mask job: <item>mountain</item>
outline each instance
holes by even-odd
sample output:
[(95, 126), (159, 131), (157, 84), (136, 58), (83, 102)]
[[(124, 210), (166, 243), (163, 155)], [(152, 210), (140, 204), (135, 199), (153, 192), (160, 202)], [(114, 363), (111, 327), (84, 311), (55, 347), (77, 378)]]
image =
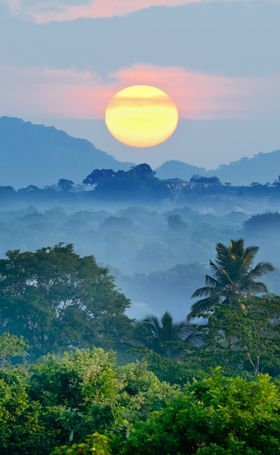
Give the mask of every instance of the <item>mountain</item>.
[[(61, 178), (70, 179), (79, 184), (93, 169), (100, 169), (127, 170), (134, 164), (118, 161), (112, 156), (98, 149), (90, 142), (84, 139), (75, 138), (53, 127), (47, 127), (43, 125), (35, 125), (17, 118), (4, 117), (0, 119), (0, 155), (1, 159), (0, 174), (0, 186), (11, 185), (17, 188), (30, 185), (44, 186), (55, 183)], [(280, 150), (268, 153), (260, 153), (251, 158), (244, 158), (208, 171), (201, 167), (194, 166), (180, 161), (173, 160), (163, 163), (156, 171), (157, 177), (161, 179), (178, 178), (189, 181), (193, 175), (216, 176), (223, 182), (230, 182), (235, 185), (247, 185), (253, 182), (265, 183), (274, 181), (280, 175)]]
[(208, 175), (215, 175), (220, 178), (221, 181), (225, 182), (227, 181), (237, 185), (249, 184), (253, 182), (265, 183), (274, 181), (280, 175), (280, 150), (279, 150), (268, 153), (260, 153), (251, 158), (243, 158), (237, 161), (232, 162), (227, 165), (221, 165), (217, 170), (209, 171)]
[(60, 131), (53, 127), (48, 127), (41, 125), (35, 125), (17, 118), (3, 117), (0, 120), (0, 155), (1, 159), (0, 174), (0, 186), (11, 185), (15, 187), (23, 187), (31, 184), (41, 186), (47, 185), (55, 183), (61, 178), (65, 178), (70, 179), (79, 184), (91, 170), (98, 168), (108, 168), (116, 170), (123, 169), (129, 169), (132, 164), (119, 162), (109, 154), (99, 150), (87, 140), (74, 138), (62, 131)]
[(192, 176), (197, 175), (205, 175), (206, 171), (205, 169), (175, 160), (171, 160), (163, 163), (160, 167), (156, 169), (156, 176), (161, 179), (178, 178), (189, 181)]
[(162, 164), (156, 171), (159, 178), (167, 179), (177, 177), (188, 181), (192, 175), (197, 174), (203, 176), (216, 176), (223, 182), (229, 182), (235, 185), (248, 185), (253, 182), (265, 183), (274, 181), (280, 174), (280, 150), (279, 150), (268, 153), (260, 153), (251, 158), (246, 157), (228, 164), (219, 166), (217, 169), (207, 171), (207, 170), (178, 161), (168, 161)]

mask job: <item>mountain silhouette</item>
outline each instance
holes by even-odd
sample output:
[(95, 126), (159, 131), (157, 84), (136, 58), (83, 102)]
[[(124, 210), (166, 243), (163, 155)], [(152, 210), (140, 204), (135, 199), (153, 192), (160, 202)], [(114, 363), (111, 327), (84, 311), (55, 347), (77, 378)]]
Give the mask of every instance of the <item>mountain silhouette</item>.
[(163, 179), (170, 179), (177, 178), (188, 181), (190, 180), (192, 176), (197, 175), (201, 175), (201, 176), (206, 174), (206, 170), (203, 168), (191, 165), (180, 161), (174, 160), (164, 162), (160, 167), (156, 169), (156, 174), (158, 178)]
[(224, 182), (228, 181), (236, 185), (242, 185), (257, 182), (264, 184), (268, 182), (271, 182), (278, 178), (280, 171), (280, 149), (275, 151), (266, 153), (260, 153), (251, 158), (245, 157), (239, 160), (231, 162), (227, 165), (222, 165), (216, 170), (208, 172), (208, 175), (215, 175), (220, 178), (220, 180)]
[[(16, 188), (31, 185), (43, 186), (55, 183), (62, 178), (70, 179), (77, 183), (81, 183), (85, 177), (94, 169), (128, 170), (135, 164), (119, 161), (105, 152), (97, 149), (92, 143), (84, 139), (75, 138), (53, 127), (47, 127), (43, 125), (35, 125), (30, 122), (26, 122), (18, 118), (0, 117), (0, 155), (1, 159), (0, 176), (0, 186), (10, 185)], [(228, 164), (219, 166), (217, 169), (209, 170), (179, 161), (173, 160), (163, 163), (156, 171), (156, 176), (161, 179), (167, 179), (178, 178), (189, 181), (193, 175), (209, 176), (216, 176), (223, 182), (229, 182), (235, 185), (247, 185), (254, 182), (265, 183), (274, 181), (280, 174), (280, 150), (272, 152), (260, 153), (251, 158), (246, 157)]]
[(60, 131), (53, 127), (48, 127), (41, 125), (35, 125), (17, 118), (0, 117), (0, 155), (1, 159), (0, 174), (0, 186), (11, 185), (15, 187), (19, 187), (26, 186), (31, 184), (41, 186), (47, 185), (55, 183), (61, 178), (65, 178), (70, 179), (79, 184), (92, 169), (101, 168), (108, 168), (116, 170), (123, 169), (129, 169), (132, 164), (120, 162), (110, 155), (104, 152), (99, 150), (87, 140), (75, 138), (62, 131)]
[(195, 174), (208, 177), (212, 176), (216, 176), (223, 182), (229, 182), (235, 185), (248, 185), (254, 182), (258, 182), (263, 184), (274, 181), (280, 174), (280, 150), (266, 153), (260, 153), (251, 158), (245, 157), (241, 159), (208, 171), (205, 169), (187, 164), (179, 161), (168, 161), (162, 164), (156, 171), (159, 178), (163, 179), (180, 178), (184, 180), (188, 180)]

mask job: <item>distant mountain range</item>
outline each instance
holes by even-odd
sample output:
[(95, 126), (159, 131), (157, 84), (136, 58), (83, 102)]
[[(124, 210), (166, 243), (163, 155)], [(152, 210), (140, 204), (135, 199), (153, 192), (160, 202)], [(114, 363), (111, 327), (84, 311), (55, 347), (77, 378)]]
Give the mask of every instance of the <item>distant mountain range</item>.
[(192, 176), (197, 175), (205, 176), (208, 172), (203, 168), (191, 165), (180, 161), (175, 160), (171, 160), (164, 163), (158, 168), (156, 170), (156, 174), (158, 178), (163, 179), (170, 179), (177, 178), (189, 181)]
[[(61, 178), (68, 178), (79, 184), (93, 169), (128, 170), (134, 163), (121, 162), (105, 152), (97, 149), (93, 144), (86, 140), (72, 137), (66, 133), (55, 128), (42, 125), (35, 125), (17, 118), (3, 117), (0, 120), (0, 156), (1, 160), (0, 173), (0, 186), (9, 185), (16, 187), (23, 187), (31, 184), (41, 186), (55, 183)], [(253, 182), (265, 183), (274, 181), (280, 175), (280, 150), (269, 153), (261, 153), (251, 158), (244, 158), (219, 167), (210, 171), (179, 161), (168, 161), (164, 163), (156, 170), (157, 176), (161, 179), (179, 178), (188, 181), (193, 175), (210, 176), (216, 176), (223, 182), (230, 182), (235, 185), (247, 185)]]
[(226, 182), (230, 182), (237, 185), (248, 184), (255, 182), (264, 183), (271, 182), (278, 178), (280, 174), (280, 150), (267, 153), (260, 153), (251, 158), (245, 157), (237, 161), (232, 162), (227, 165), (222, 165), (216, 170), (207, 173), (210, 175), (214, 175), (220, 178), (221, 181)]
[(97, 149), (93, 144), (86, 140), (74, 138), (62, 131), (60, 131), (53, 127), (48, 127), (41, 125), (35, 125), (17, 118), (3, 117), (0, 120), (0, 156), (1, 160), (0, 173), (0, 186), (9, 185), (16, 187), (23, 187), (31, 184), (41, 186), (47, 185), (55, 183), (61, 178), (65, 178), (70, 179), (78, 183), (82, 181), (89, 172), (96, 168), (108, 168), (116, 170), (123, 169), (129, 169), (133, 164), (120, 162), (110, 155)]
[(280, 174), (280, 150), (268, 153), (260, 153), (251, 158), (245, 157), (239, 160), (230, 163), (226, 165), (221, 165), (216, 169), (208, 171), (202, 168), (186, 164), (186, 163), (178, 161), (168, 161), (162, 164), (157, 170), (157, 176), (162, 179), (179, 178), (184, 180), (188, 180), (194, 175), (209, 176), (216, 176), (223, 182), (229, 182), (235, 185), (248, 185), (254, 182), (258, 182), (263, 184), (274, 181)]

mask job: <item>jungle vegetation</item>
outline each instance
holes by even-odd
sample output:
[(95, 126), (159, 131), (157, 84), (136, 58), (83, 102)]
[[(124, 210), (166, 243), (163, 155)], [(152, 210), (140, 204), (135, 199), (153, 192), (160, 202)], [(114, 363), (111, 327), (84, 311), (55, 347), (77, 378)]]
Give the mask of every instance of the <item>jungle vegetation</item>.
[(280, 357), (280, 297), (270, 293), (262, 278), (275, 268), (268, 262), (256, 262), (257, 247), (245, 246), (243, 239), (231, 240), (230, 245), (216, 244), (216, 258), (210, 261), (210, 272), (206, 276), (206, 285), (193, 292), (195, 300), (190, 313), (179, 323), (167, 311), (160, 318), (152, 314), (141, 320), (130, 319), (126, 313), (131, 303), (118, 288), (108, 270), (98, 265), (93, 256), (80, 256), (71, 244), (61, 244), (32, 251), (11, 250), (0, 261), (0, 451), (3, 455), (33, 454), (38, 455), (88, 454), (111, 455), (148, 454), (245, 455), (278, 454), (280, 450)]

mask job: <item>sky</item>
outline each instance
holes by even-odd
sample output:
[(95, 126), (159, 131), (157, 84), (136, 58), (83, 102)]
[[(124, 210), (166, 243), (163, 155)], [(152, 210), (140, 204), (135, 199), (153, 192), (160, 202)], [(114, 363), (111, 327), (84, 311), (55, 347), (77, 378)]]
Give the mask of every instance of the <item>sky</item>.
[[(280, 148), (280, 63), (278, 45), (280, 41), (280, 0), (207, 1), (185, 0), (0, 0), (0, 115), (7, 115), (61, 128), (73, 135), (91, 140), (97, 147), (110, 153), (120, 160), (132, 162), (148, 162), (154, 166), (175, 159), (209, 168), (260, 152), (268, 152)], [(179, 126), (172, 138), (162, 145), (142, 150), (125, 146), (111, 137), (104, 123), (105, 109), (113, 95), (119, 90), (134, 84), (155, 85), (168, 93), (177, 105), (179, 112)]]

